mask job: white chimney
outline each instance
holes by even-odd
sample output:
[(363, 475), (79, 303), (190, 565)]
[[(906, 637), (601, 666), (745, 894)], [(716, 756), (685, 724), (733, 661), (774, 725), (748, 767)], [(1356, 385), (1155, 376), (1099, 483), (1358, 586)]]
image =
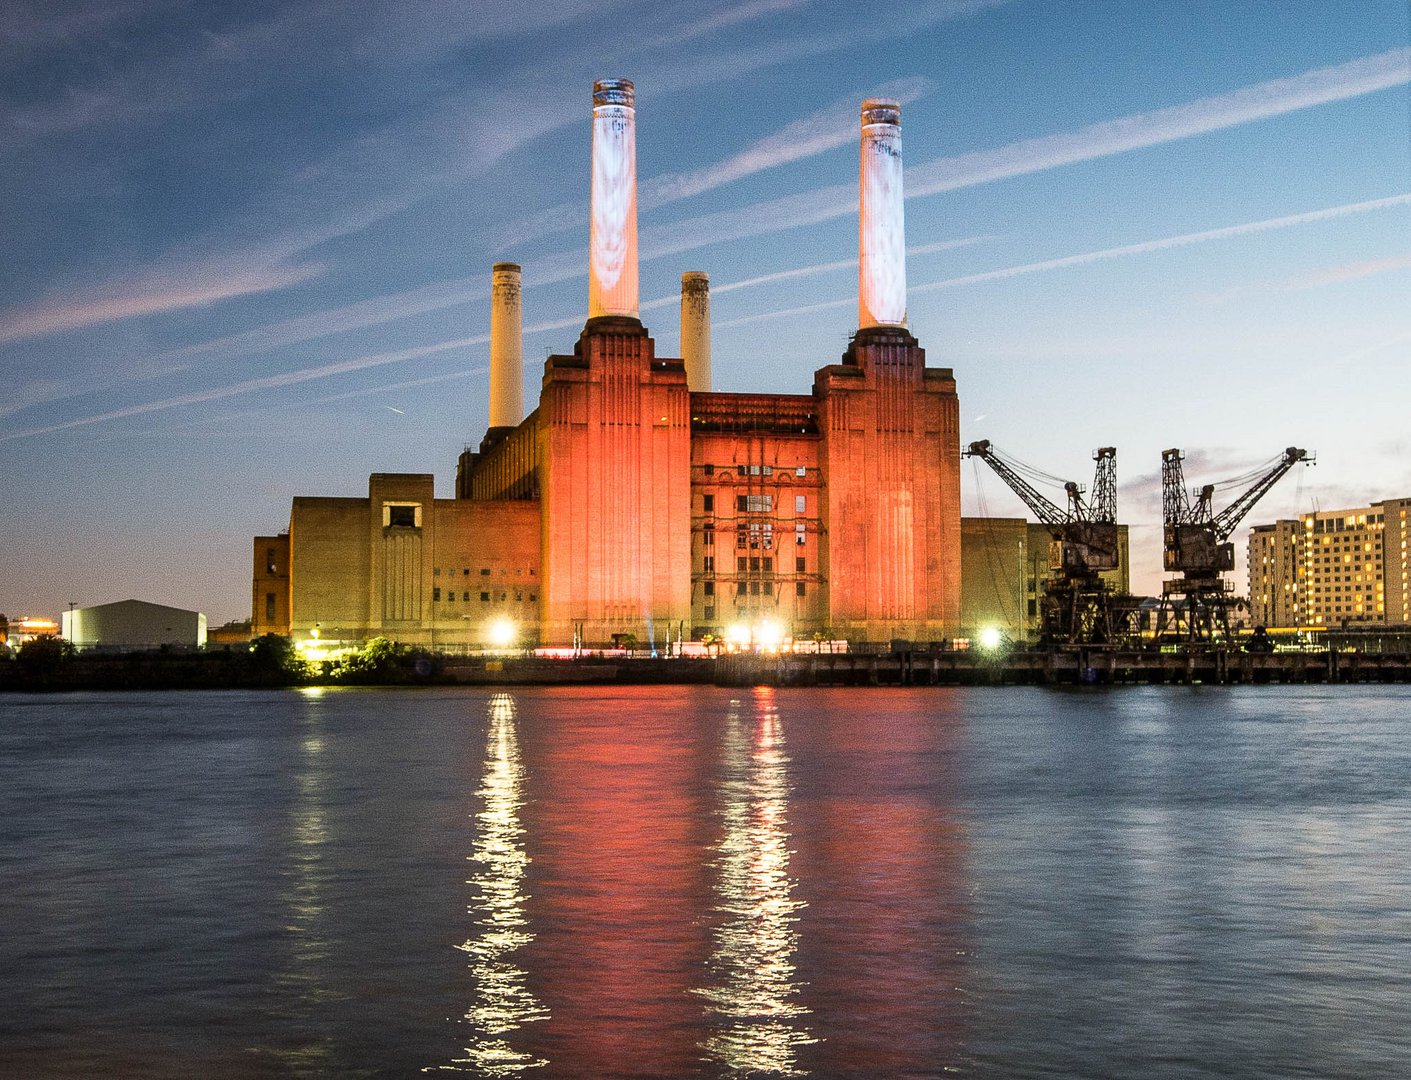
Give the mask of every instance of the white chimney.
[(860, 204), (859, 231), (859, 329), (876, 326), (906, 327), (906, 295), (904, 205), (899, 102), (886, 99), (867, 99), (861, 106)]
[(491, 428), (517, 426), (523, 418), (523, 367), (521, 267), (513, 263), (497, 263), (493, 265), (490, 331), (490, 403), (489, 424)]
[(680, 322), (680, 346), (690, 391), (707, 392), (711, 390), (711, 337), (709, 283), (708, 274), (703, 271), (688, 271), (682, 274)]
[(592, 177), (591, 193), (589, 318), (607, 315), (639, 317), (635, 148), (635, 100), (633, 83), (623, 78), (595, 81), (593, 92)]

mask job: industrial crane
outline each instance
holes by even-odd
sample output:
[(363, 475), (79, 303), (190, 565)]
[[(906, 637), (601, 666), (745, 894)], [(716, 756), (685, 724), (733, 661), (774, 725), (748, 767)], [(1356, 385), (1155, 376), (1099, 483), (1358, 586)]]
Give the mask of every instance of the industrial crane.
[[(1228, 609), (1229, 586), (1220, 575), (1234, 568), (1233, 544), (1229, 538), (1254, 505), (1296, 464), (1315, 460), (1306, 450), (1290, 447), (1268, 467), (1262, 467), (1253, 483), (1226, 508), (1215, 514), (1211, 508), (1215, 486), (1207, 484), (1195, 491), (1186, 489), (1181, 462), (1185, 456), (1178, 448), (1162, 451), (1164, 569), (1181, 573), (1181, 577), (1165, 581), (1156, 637), (1160, 640), (1171, 623), (1179, 627), (1183, 620), (1185, 637), (1192, 640), (1229, 636)], [(1185, 619), (1178, 619), (1174, 597), (1184, 597)]]
[(1058, 506), (1034, 488), (994, 448), (987, 439), (971, 443), (964, 456), (981, 458), (1023, 501), (1050, 531), (1049, 576), (1040, 608), (1040, 640), (1046, 643), (1073, 644), (1102, 644), (1127, 631), (1133, 605), (1129, 598), (1117, 596), (1100, 574), (1119, 568), (1120, 558), (1116, 517), (1115, 447), (1104, 447), (1093, 452), (1096, 467), (1091, 500), (1083, 501), (1084, 488), (1071, 480), (1064, 484), (1067, 508)]

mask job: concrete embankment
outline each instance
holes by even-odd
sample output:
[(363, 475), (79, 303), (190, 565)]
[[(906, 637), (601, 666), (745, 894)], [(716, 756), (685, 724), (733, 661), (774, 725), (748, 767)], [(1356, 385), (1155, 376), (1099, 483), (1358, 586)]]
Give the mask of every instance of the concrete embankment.
[(1074, 648), (986, 653), (979, 650), (724, 657), (717, 661), (716, 682), (723, 686), (764, 685), (787, 686), (824, 685), (994, 685), (998, 684), (1091, 685), (1180, 683), (1248, 684), (1411, 682), (1411, 655), (1351, 652), (1329, 649), (1262, 654), (1198, 647), (1175, 651)]

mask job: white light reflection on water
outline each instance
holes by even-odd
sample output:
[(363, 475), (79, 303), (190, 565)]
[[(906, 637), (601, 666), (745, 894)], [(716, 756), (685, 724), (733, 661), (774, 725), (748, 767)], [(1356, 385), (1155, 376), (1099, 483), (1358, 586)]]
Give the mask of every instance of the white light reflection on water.
[(516, 732), (516, 708), (513, 696), (497, 692), (489, 702), (486, 752), (475, 838), (468, 860), (479, 868), (467, 882), (477, 890), (468, 909), (477, 932), (458, 948), (469, 955), (474, 997), (464, 1019), (473, 1033), (465, 1056), (442, 1068), (457, 1071), (471, 1071), (484, 1076), (503, 1076), (543, 1066), (546, 1060), (516, 1049), (507, 1037), (527, 1023), (547, 1019), (549, 1014), (527, 986), (527, 971), (513, 962), (512, 954), (533, 940), (524, 910), (526, 898), (521, 887), (529, 859), (523, 845), (522, 807), (524, 775)]
[(725, 778), (721, 792), (724, 835), (717, 848), (715, 889), (718, 901), (714, 909), (726, 918), (715, 930), (709, 966), (716, 983), (699, 991), (709, 1002), (715, 1028), (702, 1045), (709, 1056), (724, 1065), (732, 1075), (766, 1073), (784, 1076), (803, 1076), (796, 1059), (799, 1047), (817, 1041), (798, 1020), (809, 1011), (796, 1000), (802, 985), (795, 980), (798, 910), (806, 905), (792, 896), (797, 881), (791, 877), (787, 809), (791, 786), (782, 728), (771, 690), (757, 690), (751, 707), (732, 700), (725, 735)]
[(328, 1066), (335, 1042), (314, 1020), (330, 1003), (347, 997), (329, 986), (330, 932), (327, 906), (330, 866), (327, 808), (333, 782), (327, 755), (322, 688), (303, 688), (300, 693), (304, 706), (300, 720), (305, 729), (299, 741), (289, 841), (289, 864), (282, 896), (287, 910), (286, 931), (292, 936), (288, 969), (277, 977), (276, 984), (296, 997), (303, 1022), (301, 1034), (286, 1045), (271, 1048), (268, 1053), (297, 1074), (307, 1071), (319, 1072)]

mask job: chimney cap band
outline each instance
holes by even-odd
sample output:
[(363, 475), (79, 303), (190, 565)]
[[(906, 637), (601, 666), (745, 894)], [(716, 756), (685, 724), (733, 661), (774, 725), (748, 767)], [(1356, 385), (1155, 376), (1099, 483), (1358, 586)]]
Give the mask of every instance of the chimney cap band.
[(863, 125), (883, 124), (892, 125), (899, 125), (901, 106), (899, 101), (892, 99), (868, 99), (863, 101), (861, 108), (861, 118)]
[(635, 108), (635, 94), (633, 81), (626, 79), (605, 79), (595, 81), (593, 89), (593, 106), (615, 105)]

